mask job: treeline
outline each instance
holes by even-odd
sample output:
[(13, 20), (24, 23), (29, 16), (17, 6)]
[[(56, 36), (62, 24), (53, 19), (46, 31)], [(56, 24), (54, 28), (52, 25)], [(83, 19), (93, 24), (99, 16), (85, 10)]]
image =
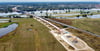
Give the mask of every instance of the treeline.
[(27, 3), (23, 2), (17, 2), (15, 3), (0, 3), (0, 11), (2, 11), (9, 12), (7, 11), (11, 12), (11, 8), (16, 7), (14, 6), (18, 6), (18, 9), (24, 11), (30, 11), (43, 10), (50, 10), (48, 9), (53, 10), (60, 9), (58, 10), (67, 9), (86, 9), (97, 8), (95, 6), (100, 4), (100, 3), (96, 2), (25, 2)]

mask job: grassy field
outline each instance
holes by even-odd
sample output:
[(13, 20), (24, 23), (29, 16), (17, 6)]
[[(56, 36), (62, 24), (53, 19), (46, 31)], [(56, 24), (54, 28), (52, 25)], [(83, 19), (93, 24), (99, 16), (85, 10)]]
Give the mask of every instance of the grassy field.
[(73, 15), (71, 16), (52, 16), (55, 17), (76, 17), (78, 15)]
[(100, 35), (100, 19), (91, 19), (87, 18), (89, 19), (78, 19), (74, 20), (72, 25), (81, 29), (92, 32), (93, 33)]
[(14, 23), (15, 22), (11, 22), (9, 23), (0, 23), (0, 28), (7, 27), (9, 25)]
[(28, 18), (24, 19), (25, 18), (17, 19), (19, 18), (13, 20), (17, 21), (19, 23), (19, 27), (14, 31), (5, 36), (1, 38), (0, 43), (0, 51), (66, 51), (64, 47), (53, 37), (51, 33), (49, 33), (49, 29), (45, 27), (45, 26), (33, 19)]
[(99, 31), (100, 27), (100, 19), (95, 19), (86, 18), (82, 19), (52, 19), (66, 24), (82, 29), (93, 33), (100, 35), (100, 29)]
[(53, 13), (56, 14), (70, 14), (81, 13), (79, 12), (69, 12), (65, 13)]
[[(89, 31), (97, 34), (100, 35), (100, 29), (99, 31), (100, 27), (99, 24), (100, 26), (100, 19), (52, 19), (54, 20), (62, 22), (66, 24), (71, 25), (77, 27), (81, 29), (88, 30)], [(74, 29), (68, 28), (70, 29), (66, 29), (71, 32), (75, 35), (82, 39), (83, 40), (91, 47), (97, 51), (100, 51), (100, 46), (99, 48), (100, 44), (100, 37), (98, 37), (85, 33), (79, 31)], [(61, 28), (62, 28), (64, 27), (58, 24), (54, 23), (52, 23)]]

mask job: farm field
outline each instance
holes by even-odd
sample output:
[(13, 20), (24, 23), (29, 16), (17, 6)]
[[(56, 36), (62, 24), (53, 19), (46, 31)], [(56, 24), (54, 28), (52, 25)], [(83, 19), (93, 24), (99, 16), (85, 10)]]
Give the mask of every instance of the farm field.
[(49, 33), (49, 29), (37, 21), (33, 19), (29, 18), (16, 18), (12, 20), (16, 21), (19, 25), (18, 28), (12, 32), (7, 34), (8, 35), (3, 36), (5, 37), (0, 38), (0, 51), (66, 51), (64, 47), (53, 37), (51, 33)]

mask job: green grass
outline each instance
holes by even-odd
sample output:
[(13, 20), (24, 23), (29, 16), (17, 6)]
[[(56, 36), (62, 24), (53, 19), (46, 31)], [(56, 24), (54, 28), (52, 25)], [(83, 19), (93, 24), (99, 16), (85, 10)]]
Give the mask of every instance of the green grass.
[(9, 26), (9, 25), (15, 23), (13, 22), (10, 22), (6, 23), (0, 23), (0, 28), (6, 27)]
[(91, 19), (87, 18), (89, 19), (78, 19), (74, 20), (72, 25), (81, 29), (92, 32), (93, 33), (100, 35), (100, 19)]
[(55, 17), (76, 17), (78, 15), (73, 15), (71, 16), (52, 16)]
[[(19, 18), (15, 19), (14, 20), (18, 22), (19, 26), (14, 32), (13, 30), (13, 33), (10, 33), (8, 34), (10, 35), (9, 36), (5, 36), (8, 37), (13, 34), (14, 34), (14, 37), (13, 37), (8, 40), (3, 42), (3, 44), (0, 40), (1, 44), (0, 42), (0, 50), (3, 51), (66, 51), (64, 47), (57, 41), (49, 31), (49, 29), (37, 21), (33, 19), (27, 18), (26, 19), (22, 18), (18, 19)], [(32, 29), (30, 32), (29, 29)]]

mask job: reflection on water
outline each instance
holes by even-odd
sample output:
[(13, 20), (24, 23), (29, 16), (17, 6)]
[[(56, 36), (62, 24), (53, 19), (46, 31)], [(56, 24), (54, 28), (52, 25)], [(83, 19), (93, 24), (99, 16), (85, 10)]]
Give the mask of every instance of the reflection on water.
[(16, 23), (9, 25), (9, 26), (4, 28), (0, 28), (0, 37), (5, 35), (10, 32), (14, 30), (18, 27), (18, 24), (14, 24)]

